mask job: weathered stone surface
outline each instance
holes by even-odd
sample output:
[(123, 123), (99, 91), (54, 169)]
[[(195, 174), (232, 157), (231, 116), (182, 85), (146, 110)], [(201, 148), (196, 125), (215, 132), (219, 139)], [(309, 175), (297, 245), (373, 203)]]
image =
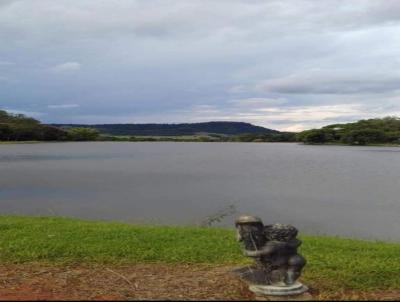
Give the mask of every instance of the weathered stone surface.
[(265, 296), (263, 295), (286, 296), (299, 295), (304, 293), (308, 291), (308, 288), (300, 282), (296, 282), (295, 284), (291, 285), (282, 284), (272, 285), (251, 285), (250, 284), (249, 289), (257, 295), (258, 295)]
[(296, 251), (302, 242), (296, 238), (298, 231), (294, 226), (282, 224), (276, 224), (264, 226), (261, 219), (257, 217), (249, 215), (242, 215), (235, 222), (237, 230), (237, 239), (243, 243), (244, 247), (244, 255), (253, 258), (256, 264), (234, 269), (233, 272), (249, 284), (250, 290), (261, 296), (288, 296), (301, 295), (307, 291), (307, 287), (296, 281), (301, 275), (302, 269), (307, 261)]
[(315, 300), (311, 294), (307, 292), (305, 292), (305, 293), (297, 295), (287, 296), (271, 296), (273, 295), (267, 296), (266, 295), (260, 296), (256, 295), (255, 298), (256, 301), (311, 301)]

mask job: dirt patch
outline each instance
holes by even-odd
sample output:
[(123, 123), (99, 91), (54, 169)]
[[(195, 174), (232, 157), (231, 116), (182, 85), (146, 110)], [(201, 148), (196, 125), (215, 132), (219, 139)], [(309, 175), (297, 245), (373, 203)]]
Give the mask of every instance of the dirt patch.
[(215, 267), (200, 265), (159, 265), (103, 266), (72, 266), (66, 267), (35, 265), (6, 265), (0, 266), (0, 300), (133, 300), (211, 300), (250, 300), (254, 298), (245, 284), (227, 273), (228, 267)]
[[(26, 264), (22, 265), (0, 265), (0, 300), (254, 300), (254, 295), (248, 290), (249, 286), (228, 272), (233, 267), (200, 265), (178, 265), (146, 264), (123, 266), (87, 266), (83, 265), (65, 266), (60, 266), (37, 264)], [(342, 300), (400, 300), (400, 290), (382, 290), (371, 292), (347, 289), (341, 291), (317, 290), (326, 287), (321, 284), (308, 284), (313, 298), (317, 300), (329, 300), (333, 299)]]
[(386, 290), (382, 290), (366, 291), (360, 290), (344, 289), (336, 291), (329, 290), (325, 291), (317, 290), (311, 288), (310, 292), (315, 299), (320, 300), (346, 300), (361, 301), (359, 300), (366, 301), (400, 301), (400, 289)]

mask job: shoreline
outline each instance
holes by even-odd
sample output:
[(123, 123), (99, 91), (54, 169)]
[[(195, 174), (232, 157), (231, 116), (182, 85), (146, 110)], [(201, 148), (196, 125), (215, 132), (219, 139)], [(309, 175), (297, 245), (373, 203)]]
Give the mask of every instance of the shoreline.
[(95, 140), (93, 141), (0, 141), (0, 145), (14, 145), (35, 144), (58, 143), (91, 143), (96, 142), (100, 143), (104, 142), (111, 143), (158, 143), (162, 142), (175, 143), (238, 143), (269, 144), (294, 144), (308, 146), (333, 146), (356, 147), (400, 147), (400, 144), (377, 144), (355, 145), (351, 144), (329, 143), (320, 144), (312, 143), (314, 144), (299, 142), (251, 142), (229, 141), (208, 141), (186, 140), (151, 140), (147, 141), (145, 140), (141, 141), (117, 140)]
[(299, 144), (310, 146), (339, 146), (358, 147), (400, 147), (400, 144), (367, 144), (363, 145), (351, 144), (331, 143), (320, 143), (322, 144), (314, 143), (303, 143), (299, 142)]

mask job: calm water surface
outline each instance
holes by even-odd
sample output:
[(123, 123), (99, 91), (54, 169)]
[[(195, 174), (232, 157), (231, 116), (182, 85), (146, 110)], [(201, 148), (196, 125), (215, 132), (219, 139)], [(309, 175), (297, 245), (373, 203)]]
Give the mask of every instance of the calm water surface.
[[(304, 232), (341, 235), (364, 238), (400, 240), (400, 148), (376, 147), (310, 146), (280, 143), (187, 143), (149, 142), (122, 143), (74, 143), (7, 145), (0, 145), (0, 208), (2, 214), (53, 214), (86, 218), (156, 223), (189, 224), (200, 223), (207, 217), (234, 204), (238, 212), (253, 213), (262, 217), (265, 223), (281, 222), (294, 224)], [(221, 223), (231, 225), (234, 217), (229, 217)]]

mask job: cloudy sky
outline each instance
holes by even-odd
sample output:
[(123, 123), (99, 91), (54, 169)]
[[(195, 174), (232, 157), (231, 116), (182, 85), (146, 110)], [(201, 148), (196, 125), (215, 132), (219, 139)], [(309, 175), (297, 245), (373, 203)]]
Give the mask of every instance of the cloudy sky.
[(400, 0), (360, 0), (356, 1), (340, 0), (278, 0), (4, 0), (0, 0), (0, 108), (33, 116), (45, 122), (70, 123), (90, 123), (195, 122), (215, 120), (244, 121), (276, 129), (294, 131), (366, 118), (400, 114)]

